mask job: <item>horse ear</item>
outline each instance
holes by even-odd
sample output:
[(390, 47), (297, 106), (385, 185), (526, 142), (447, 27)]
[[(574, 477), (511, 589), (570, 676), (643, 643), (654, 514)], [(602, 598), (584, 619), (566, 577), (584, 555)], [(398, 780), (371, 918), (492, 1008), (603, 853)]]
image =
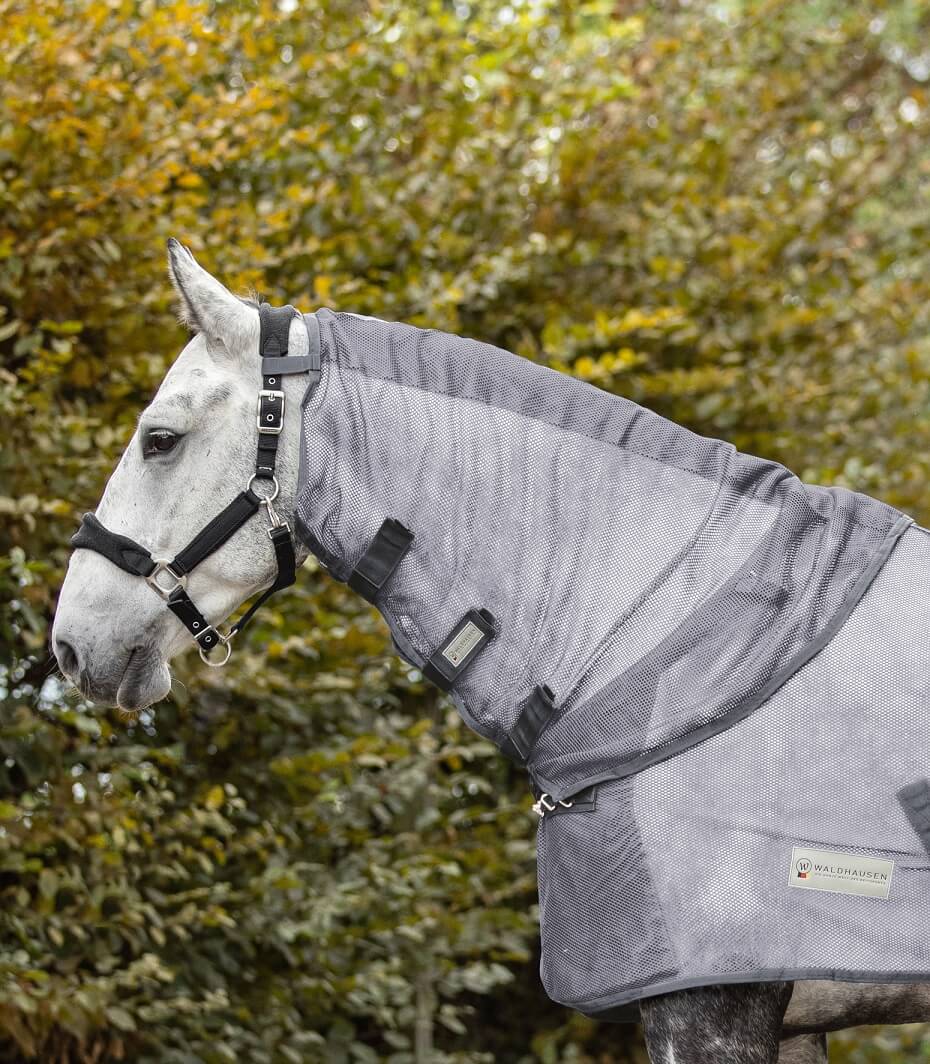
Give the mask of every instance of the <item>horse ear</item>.
[(232, 351), (258, 329), (258, 315), (255, 309), (233, 295), (197, 262), (190, 250), (171, 237), (167, 243), (170, 277), (180, 301), (180, 320), (195, 332), (203, 333), (208, 340), (221, 342)]

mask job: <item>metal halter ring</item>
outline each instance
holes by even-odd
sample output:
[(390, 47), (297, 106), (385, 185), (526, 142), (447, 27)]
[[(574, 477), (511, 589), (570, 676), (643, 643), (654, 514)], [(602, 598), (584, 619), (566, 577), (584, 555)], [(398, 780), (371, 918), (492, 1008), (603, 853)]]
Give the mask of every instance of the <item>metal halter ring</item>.
[[(187, 575), (180, 576), (172, 570), (170, 561), (166, 559), (153, 559), (155, 568), (144, 578), (149, 586), (166, 601), (178, 587), (186, 588)], [(167, 573), (174, 582), (171, 586), (166, 588), (157, 581), (161, 573)]]
[(219, 668), (223, 666), (229, 661), (232, 651), (232, 634), (223, 635), (218, 629), (213, 629), (219, 640), (218, 645), (222, 645), (225, 649), (225, 654), (222, 660), (211, 661), (208, 655), (216, 649), (216, 645), (208, 651), (198, 644), (198, 650), (202, 661), (210, 667)]
[[(279, 484), (276, 476), (267, 477), (256, 473), (251, 476), (247, 485), (247, 490), (258, 496), (265, 505), (269, 504), (278, 497), (279, 491)], [(273, 485), (273, 492), (267, 496), (262, 496), (258, 493), (253, 491), (253, 485), (256, 480), (270, 480)]]

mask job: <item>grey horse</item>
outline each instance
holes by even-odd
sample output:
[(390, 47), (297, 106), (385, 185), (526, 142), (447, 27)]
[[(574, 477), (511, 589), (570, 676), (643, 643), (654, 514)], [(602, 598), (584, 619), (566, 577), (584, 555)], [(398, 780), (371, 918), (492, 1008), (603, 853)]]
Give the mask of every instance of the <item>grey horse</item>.
[[(199, 530), (206, 515), (219, 513), (231, 485), (251, 483), (254, 458), (256, 359), (261, 329), (257, 307), (232, 295), (176, 242), (170, 242), (170, 274), (181, 299), (184, 317), (198, 331), (170, 369), (110, 480), (96, 513), (101, 523), (128, 540), (143, 544), (153, 558), (171, 558)], [(904, 984), (785, 980), (694, 987), (642, 997), (640, 1008), (649, 1053), (655, 1064), (814, 1062), (826, 1060), (825, 1032), (863, 1023), (901, 1023), (930, 1019), (930, 986), (917, 980)], [(71, 559), (53, 627), (53, 648), (63, 672), (92, 700), (134, 712), (166, 696), (170, 685), (169, 659), (190, 646), (190, 634), (147, 583), (91, 550), (77, 550)], [(212, 627), (276, 578), (274, 559), (261, 521), (245, 523), (185, 579), (184, 586)], [(267, 505), (269, 517), (297, 511), (302, 445), (297, 418), (286, 420), (278, 445), (274, 506)], [(305, 382), (285, 377), (280, 384), (289, 409), (300, 410)], [(295, 345), (306, 342), (303, 323), (296, 317), (292, 333)], [(305, 542), (295, 544), (298, 564), (310, 554)]]
[(861, 1025), (930, 1022), (930, 984), (862, 984), (826, 981), (795, 982), (697, 988), (642, 1000), (640, 1007), (647, 1049), (654, 1064), (696, 1064), (713, 1061), (722, 1064), (827, 1064), (827, 1033)]

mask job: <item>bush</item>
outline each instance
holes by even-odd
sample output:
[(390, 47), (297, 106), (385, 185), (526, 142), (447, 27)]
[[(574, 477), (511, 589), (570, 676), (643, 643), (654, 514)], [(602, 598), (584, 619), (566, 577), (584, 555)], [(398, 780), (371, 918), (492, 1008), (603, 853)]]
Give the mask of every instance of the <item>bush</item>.
[(536, 979), (532, 823), (524, 781), (388, 652), (382, 623), (311, 566), (296, 591), (265, 613), (222, 676), (181, 663), (173, 697), (129, 727), (62, 688), (45, 645), (72, 529), (96, 498), (135, 421), (181, 343), (164, 271), (164, 238), (180, 235), (224, 281), (308, 308), (324, 304), (480, 336), (630, 396), (702, 431), (787, 462), (809, 479), (861, 488), (926, 518), (930, 460), (927, 229), (926, 15), (918, 4), (891, 2), (879, 17), (838, 2), (499, 4), (293, 3), (180, 0), (54, 0), (35, 6), (0, 0), (0, 402), (6, 421), (0, 542), (0, 848), (0, 1026), (8, 1059), (200, 1061), (579, 1060), (638, 1053), (626, 1028), (600, 1028), (545, 1003)]

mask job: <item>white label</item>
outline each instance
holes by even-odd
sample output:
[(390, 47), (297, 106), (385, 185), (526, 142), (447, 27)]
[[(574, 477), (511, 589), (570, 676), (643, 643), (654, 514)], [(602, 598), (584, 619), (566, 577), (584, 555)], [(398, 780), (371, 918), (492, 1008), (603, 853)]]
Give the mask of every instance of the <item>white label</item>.
[(459, 666), (480, 641), (483, 635), (482, 631), (472, 622), (468, 621), (442, 652), (443, 656), (455, 666)]
[(799, 888), (888, 899), (895, 861), (851, 854), (796, 846), (792, 851), (788, 885)]

